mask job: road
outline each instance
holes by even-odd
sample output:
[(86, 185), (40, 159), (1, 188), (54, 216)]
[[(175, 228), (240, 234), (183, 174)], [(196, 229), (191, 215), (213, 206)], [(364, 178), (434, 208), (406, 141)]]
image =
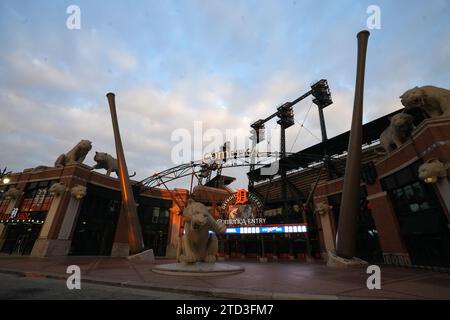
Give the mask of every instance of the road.
[(66, 285), (66, 281), (54, 279), (24, 277), (19, 275), (5, 274), (0, 274), (0, 300), (19, 300), (23, 299), (32, 300), (116, 300), (120, 299), (123, 300), (211, 300), (214, 298), (184, 294), (179, 294), (170, 292), (147, 290), (119, 287), (89, 283), (81, 283), (81, 290), (69, 290)]

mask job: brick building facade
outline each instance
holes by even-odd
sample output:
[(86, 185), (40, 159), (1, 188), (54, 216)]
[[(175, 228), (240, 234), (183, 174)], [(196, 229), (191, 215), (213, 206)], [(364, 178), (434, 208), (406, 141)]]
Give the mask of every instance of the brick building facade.
[[(128, 256), (126, 219), (121, 209), (121, 200), (119, 180), (91, 170), (91, 167), (81, 164), (73, 164), (60, 168), (51, 168), (40, 170), (27, 169), (22, 172), (12, 174), (8, 184), (1, 186), (1, 193), (7, 192), (8, 189), (15, 188), (21, 191), (21, 195), (16, 198), (1, 197), (0, 205), (0, 250), (5, 253), (39, 257), (73, 255), (97, 255)], [(153, 249), (156, 255), (174, 257), (181, 225), (180, 209), (174, 199), (187, 199), (188, 191), (183, 189), (167, 190), (152, 188), (137, 196), (138, 212), (143, 232), (145, 247)], [(68, 188), (59, 195), (51, 195), (48, 188), (55, 183), (62, 183)], [(74, 186), (86, 187), (86, 195), (80, 199), (71, 194)]]

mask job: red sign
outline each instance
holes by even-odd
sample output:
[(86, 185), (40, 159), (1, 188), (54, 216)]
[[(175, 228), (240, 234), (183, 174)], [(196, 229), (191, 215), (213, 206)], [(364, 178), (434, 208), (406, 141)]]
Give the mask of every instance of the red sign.
[(19, 213), (15, 218), (11, 218), (11, 214), (1, 214), (0, 216), (0, 220), (8, 220), (12, 219), (17, 220), (25, 220), (30, 219), (30, 214), (25, 212), (21, 212), (23, 213)]
[(40, 197), (38, 198), (24, 199), (21, 204), (20, 211), (24, 212), (43, 211), (48, 211), (51, 205), (53, 197), (48, 197), (42, 198), (44, 197)]
[(235, 205), (242, 204), (246, 204), (247, 202), (247, 191), (244, 189), (238, 189), (236, 192), (236, 196)]
[(30, 218), (30, 214), (28, 213), (19, 213), (16, 218), (18, 219), (16, 220), (25, 220)]

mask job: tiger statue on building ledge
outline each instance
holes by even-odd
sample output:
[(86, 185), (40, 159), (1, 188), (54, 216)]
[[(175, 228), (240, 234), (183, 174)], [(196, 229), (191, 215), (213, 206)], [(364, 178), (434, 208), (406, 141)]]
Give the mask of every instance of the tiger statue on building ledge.
[(117, 176), (118, 177), (119, 177), (119, 173), (118, 164), (117, 160), (109, 154), (104, 152), (97, 152), (96, 150), (95, 154), (94, 159), (97, 163), (93, 168), (94, 169), (106, 169), (107, 171), (106, 176), (110, 176), (111, 172), (115, 172)]
[(63, 167), (71, 163), (82, 163), (84, 160), (89, 151), (91, 150), (92, 146), (92, 142), (88, 140), (81, 140), (77, 145), (68, 152), (65, 154), (61, 154), (57, 159), (55, 162), (55, 167)]
[(417, 86), (407, 91), (402, 95), (400, 96), (401, 102), (405, 107), (407, 109), (415, 108), (419, 108), (425, 111), (430, 118), (445, 117), (450, 116), (450, 90), (443, 88), (428, 85), (428, 86), (417, 87)]
[(389, 153), (398, 148), (410, 138), (413, 130), (414, 130), (413, 117), (407, 113), (401, 112), (389, 118), (390, 124), (382, 133), (379, 138), (381, 147), (385, 150), (385, 153)]

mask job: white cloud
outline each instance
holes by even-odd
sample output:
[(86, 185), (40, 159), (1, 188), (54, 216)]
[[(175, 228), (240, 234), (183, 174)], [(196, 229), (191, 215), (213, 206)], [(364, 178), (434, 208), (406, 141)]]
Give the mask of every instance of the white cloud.
[[(225, 134), (226, 129), (233, 129), (241, 136), (248, 134), (250, 123), (273, 113), (278, 105), (296, 98), (308, 90), (311, 83), (321, 77), (328, 78), (334, 103), (324, 111), (329, 138), (349, 130), (353, 104), (354, 70), (356, 63), (356, 40), (353, 33), (361, 19), (332, 20), (342, 4), (335, 4), (324, 13), (310, 14), (315, 3), (281, 6), (276, 2), (267, 2), (256, 7), (242, 3), (218, 1), (200, 1), (196, 13), (171, 13), (169, 19), (163, 15), (152, 21), (157, 28), (153, 30), (138, 28), (140, 34), (124, 25), (117, 29), (104, 26), (100, 21), (90, 29), (87, 22), (79, 33), (59, 29), (39, 30), (43, 36), (38, 36), (19, 23), (5, 48), (0, 50), (0, 106), (2, 113), (0, 120), (0, 162), (17, 171), (33, 166), (53, 163), (59, 154), (68, 150), (81, 139), (93, 140), (94, 150), (115, 153), (110, 115), (105, 94), (109, 91), (115, 92), (121, 132), (130, 171), (136, 171), (140, 179), (170, 167), (171, 134), (175, 129), (184, 128), (193, 133), (194, 121), (203, 121), (204, 130), (215, 127)], [(449, 44), (438, 41), (440, 32), (429, 27), (404, 34), (405, 29), (385, 20), (382, 31), (371, 36), (367, 64), (364, 120), (369, 121), (401, 107), (398, 96), (411, 86), (437, 81), (436, 85), (447, 86)], [(317, 107), (313, 105), (304, 126), (292, 149), (296, 151), (316, 143), (321, 138)], [(302, 122), (311, 103), (309, 98), (295, 106), (296, 120)], [(291, 149), (300, 127), (298, 123), (287, 130), (287, 151)], [(246, 186), (245, 169), (235, 170), (239, 180), (234, 186)], [(149, 41), (141, 46), (136, 44), (129, 34)], [(421, 12), (406, 15), (418, 21)], [(93, 165), (93, 151), (85, 162)], [(433, 25), (432, 11), (425, 11)], [(275, 118), (266, 128), (277, 126)], [(428, 42), (428, 35), (432, 30), (435, 36)], [(177, 181), (170, 186), (187, 185)]]

